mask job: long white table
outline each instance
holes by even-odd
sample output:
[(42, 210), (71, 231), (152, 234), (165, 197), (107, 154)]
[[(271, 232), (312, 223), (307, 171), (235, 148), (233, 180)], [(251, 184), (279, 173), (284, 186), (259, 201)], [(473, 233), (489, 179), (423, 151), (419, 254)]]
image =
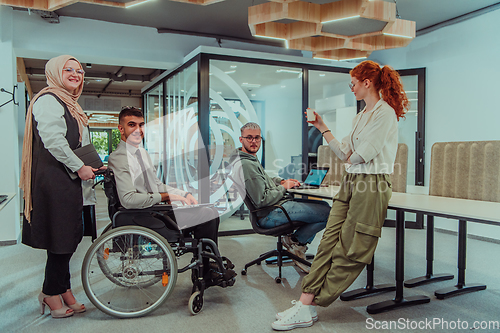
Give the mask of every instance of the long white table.
[[(478, 284), (465, 285), (466, 251), (466, 242), (467, 234), (466, 225), (468, 221), (500, 226), (500, 203), (442, 197), (422, 194), (414, 194), (393, 192), (388, 208), (396, 210), (396, 295), (394, 299), (367, 306), (367, 312), (372, 314), (405, 306), (426, 303), (431, 300), (425, 296), (414, 296), (405, 298), (403, 294), (404, 278), (404, 212), (422, 213), (428, 216), (428, 234), (433, 230), (429, 230), (429, 224), (434, 216), (459, 220), (458, 270), (458, 282), (455, 286), (434, 292), (436, 297), (441, 299), (458, 294), (485, 289), (486, 285)], [(330, 186), (317, 189), (290, 189), (289, 192), (295, 195), (304, 195), (327, 199), (331, 199), (339, 192), (340, 186)], [(420, 282), (412, 285), (417, 285), (423, 281), (431, 281), (433, 277), (429, 273), (428, 269), (428, 274), (421, 278), (417, 278)], [(432, 261), (428, 252), (427, 259)], [(447, 277), (442, 279), (449, 279), (449, 274)]]

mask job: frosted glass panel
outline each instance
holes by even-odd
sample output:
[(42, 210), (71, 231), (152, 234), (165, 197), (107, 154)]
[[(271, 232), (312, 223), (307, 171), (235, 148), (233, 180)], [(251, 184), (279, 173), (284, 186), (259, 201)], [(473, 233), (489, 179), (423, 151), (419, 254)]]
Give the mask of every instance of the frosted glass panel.
[(230, 214), (242, 205), (242, 200), (238, 195), (234, 198), (227, 191), (233, 183), (227, 177), (230, 154), (237, 148), (242, 146), (239, 140), (241, 126), (248, 122), (256, 122), (261, 126), (263, 141), (257, 156), (269, 175), (289, 178), (285, 167), (301, 155), (302, 147), (302, 69), (298, 68), (217, 60), (210, 60), (210, 87), (209, 91), (210, 103), (210, 151), (211, 201), (220, 200), (219, 210), (226, 209), (223, 214)]
[[(165, 83), (161, 84), (146, 95), (147, 100), (146, 104), (148, 109), (146, 113), (147, 117), (145, 146), (152, 157), (160, 179), (170, 186), (191, 192), (196, 199), (198, 192), (198, 149), (204, 145), (199, 142), (201, 137), (199, 133), (198, 120), (197, 62), (169, 78)], [(165, 84), (165, 96), (163, 96), (163, 84)], [(162, 110), (165, 104), (165, 111)]]
[(145, 147), (148, 151), (150, 155), (154, 165), (157, 170), (159, 178), (162, 179), (162, 165), (164, 141), (164, 137), (163, 133), (164, 129), (162, 125), (163, 107), (162, 101), (163, 99), (163, 84), (160, 84), (146, 94), (146, 102), (145, 119), (146, 123), (145, 130)]

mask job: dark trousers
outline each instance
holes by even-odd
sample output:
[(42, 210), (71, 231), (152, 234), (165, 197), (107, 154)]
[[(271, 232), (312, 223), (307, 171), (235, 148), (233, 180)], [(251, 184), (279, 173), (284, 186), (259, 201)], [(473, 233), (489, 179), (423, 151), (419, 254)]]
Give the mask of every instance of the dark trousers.
[(47, 295), (52, 296), (65, 293), (67, 290), (71, 288), (70, 281), (70, 277), (69, 262), (73, 254), (74, 253), (66, 254), (58, 254), (47, 251), (47, 260), (45, 270), (45, 278), (43, 284), (42, 292)]

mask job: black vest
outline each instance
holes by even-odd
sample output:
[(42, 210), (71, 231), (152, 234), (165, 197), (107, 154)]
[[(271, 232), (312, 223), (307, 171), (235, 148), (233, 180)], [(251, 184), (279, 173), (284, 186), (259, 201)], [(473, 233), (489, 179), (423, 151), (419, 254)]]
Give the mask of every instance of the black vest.
[[(83, 232), (83, 222), (82, 218), (83, 200), (81, 182), (80, 177), (72, 180), (65, 165), (58, 161), (44, 146), (37, 129), (38, 125), (33, 116), (32, 168), (31, 173), (31, 181), (32, 201), (31, 224), (24, 218), (22, 238), (23, 243), (35, 248), (46, 249), (54, 253), (73, 253), (82, 238)], [(50, 93), (64, 108), (64, 118), (67, 130), (64, 136), (70, 148), (74, 149), (80, 146), (78, 122), (70, 113), (66, 105), (55, 94)]]

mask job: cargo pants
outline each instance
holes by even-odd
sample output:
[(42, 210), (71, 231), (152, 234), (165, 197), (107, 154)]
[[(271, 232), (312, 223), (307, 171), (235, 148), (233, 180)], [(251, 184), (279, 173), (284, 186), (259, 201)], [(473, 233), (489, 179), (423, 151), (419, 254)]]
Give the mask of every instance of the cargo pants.
[(388, 174), (354, 174), (344, 173), (343, 181), (339, 192), (333, 199), (332, 207), (327, 224), (309, 273), (302, 281), (302, 292), (315, 294), (314, 303), (320, 306), (327, 306), (334, 302), (355, 280), (364, 268), (371, 260), (376, 248), (383, 224), (385, 220), (388, 204), (392, 194), (390, 178)]

